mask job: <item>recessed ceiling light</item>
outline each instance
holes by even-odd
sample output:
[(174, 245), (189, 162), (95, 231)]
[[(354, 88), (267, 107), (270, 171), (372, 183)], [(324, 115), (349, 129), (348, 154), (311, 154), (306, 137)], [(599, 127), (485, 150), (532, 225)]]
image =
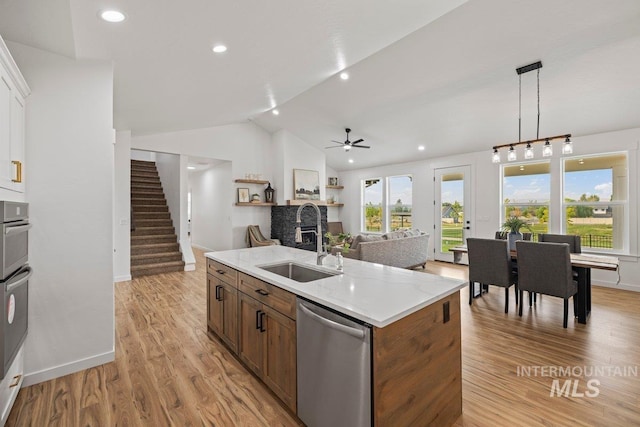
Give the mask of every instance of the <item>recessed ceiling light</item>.
[(272, 112), (272, 114), (277, 116), (278, 114), (279, 116), (279, 110), (277, 109), (273, 109)]
[(100, 16), (104, 21), (112, 23), (118, 23), (123, 21), (127, 18), (126, 17), (122, 12), (115, 10), (105, 10), (100, 13)]
[(350, 163), (354, 163), (354, 160), (352, 159), (348, 159), (349, 164)]
[(418, 149), (419, 151), (423, 151), (425, 150), (425, 146), (421, 145), (419, 147), (418, 145)]
[(349, 74), (347, 72), (343, 72), (340, 74), (340, 78), (343, 80), (348, 80), (349, 78)]
[(227, 47), (225, 45), (219, 44), (220, 45), (216, 45), (212, 48), (213, 52), (218, 53), (222, 53), (227, 51)]

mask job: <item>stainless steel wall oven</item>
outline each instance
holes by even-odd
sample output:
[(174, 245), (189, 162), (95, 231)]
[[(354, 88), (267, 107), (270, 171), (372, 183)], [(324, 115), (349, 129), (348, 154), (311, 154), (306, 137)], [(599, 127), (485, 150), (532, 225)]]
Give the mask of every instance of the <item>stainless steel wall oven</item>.
[(28, 234), (30, 227), (28, 216), (28, 204), (15, 202), (0, 201), (0, 220), (2, 228), (0, 239), (0, 286), (2, 290), (2, 305), (0, 309), (0, 320), (2, 324), (0, 336), (0, 379), (3, 379), (26, 337), (28, 328), (28, 283), (33, 271), (28, 264)]

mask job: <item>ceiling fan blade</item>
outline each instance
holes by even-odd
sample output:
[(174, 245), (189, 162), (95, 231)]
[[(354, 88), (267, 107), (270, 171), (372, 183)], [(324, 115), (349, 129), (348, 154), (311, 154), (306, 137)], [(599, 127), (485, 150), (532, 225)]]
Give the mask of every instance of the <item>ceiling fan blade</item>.
[(336, 143), (343, 145), (344, 145), (344, 142), (333, 140), (330, 141)]
[(357, 141), (352, 142), (352, 145), (354, 145), (364, 141), (364, 139), (360, 138), (362, 139), (355, 140)]
[(372, 147), (368, 146), (360, 145), (355, 145), (352, 147), (357, 148), (366, 148), (368, 149)]
[(341, 143), (341, 146), (330, 146), (324, 148), (326, 149), (337, 148), (341, 148), (342, 145)]

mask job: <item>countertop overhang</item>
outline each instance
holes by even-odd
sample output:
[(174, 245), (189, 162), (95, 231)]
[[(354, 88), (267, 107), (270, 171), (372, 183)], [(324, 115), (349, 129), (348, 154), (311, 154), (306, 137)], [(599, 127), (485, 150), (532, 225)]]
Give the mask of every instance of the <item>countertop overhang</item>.
[(262, 269), (259, 266), (282, 262), (291, 261), (335, 272), (334, 256), (325, 257), (323, 267), (316, 266), (316, 253), (284, 246), (265, 246), (260, 247), (204, 253), (206, 257), (215, 260), (254, 277), (374, 326), (382, 328), (439, 300), (458, 291), (466, 286), (466, 281), (420, 272), (345, 258), (343, 274), (304, 283), (301, 283)]

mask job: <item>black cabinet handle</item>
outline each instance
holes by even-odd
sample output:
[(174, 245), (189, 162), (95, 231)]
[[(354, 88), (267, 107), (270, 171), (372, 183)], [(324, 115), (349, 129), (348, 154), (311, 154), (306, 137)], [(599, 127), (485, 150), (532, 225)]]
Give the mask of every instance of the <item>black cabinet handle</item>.
[(261, 316), (262, 311), (260, 310), (257, 311), (256, 312), (256, 329), (261, 330), (262, 330), (261, 317)]
[(258, 293), (263, 296), (268, 296), (269, 294), (269, 293), (262, 289), (256, 289), (255, 292)]
[(216, 284), (215, 293), (215, 297), (217, 301), (221, 301), (222, 299), (221, 294), (220, 296), (220, 291), (222, 287), (223, 286), (217, 285)]
[(217, 269), (216, 271), (217, 273), (223, 275), (221, 274), (225, 274), (225, 271), (220, 269)]
[(264, 324), (264, 317), (266, 313), (261, 311), (260, 314), (260, 332), (264, 332), (267, 330), (263, 328)]

